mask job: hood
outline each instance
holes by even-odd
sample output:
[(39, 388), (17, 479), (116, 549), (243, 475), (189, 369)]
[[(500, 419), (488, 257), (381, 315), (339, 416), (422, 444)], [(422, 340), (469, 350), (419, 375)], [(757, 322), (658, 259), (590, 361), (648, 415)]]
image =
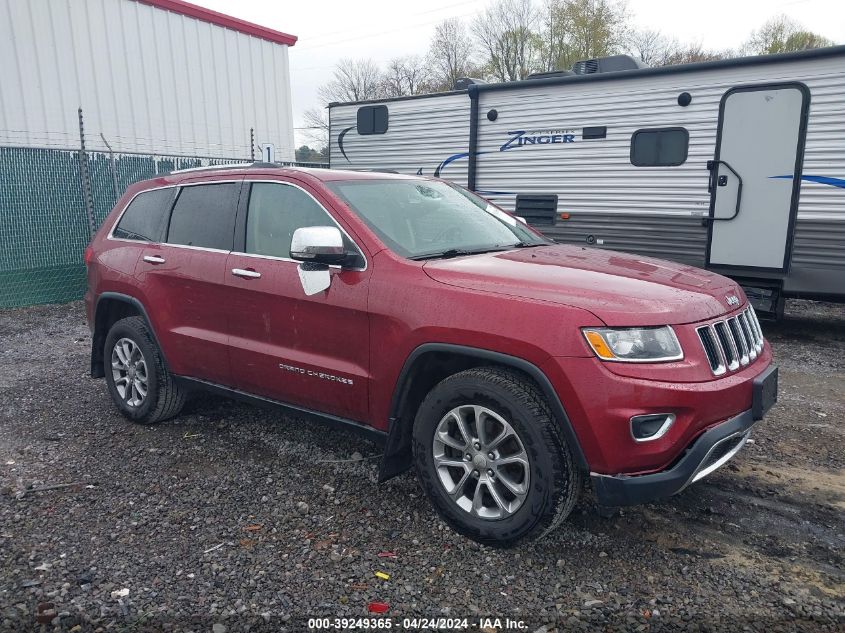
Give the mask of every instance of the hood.
[(719, 316), (739, 306), (728, 304), (727, 296), (732, 295), (744, 303), (744, 294), (736, 283), (720, 275), (685, 265), (601, 249), (566, 245), (550, 245), (502, 252), (473, 255), (425, 262), (424, 270), (433, 279), (442, 283), (474, 290), (503, 294), (563, 304), (588, 310), (610, 326), (642, 326), (691, 323)]

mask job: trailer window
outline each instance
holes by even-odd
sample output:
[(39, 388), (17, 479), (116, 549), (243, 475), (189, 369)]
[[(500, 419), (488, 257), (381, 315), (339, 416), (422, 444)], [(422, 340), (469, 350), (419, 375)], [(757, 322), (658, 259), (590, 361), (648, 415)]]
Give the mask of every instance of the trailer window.
[(636, 130), (631, 138), (630, 161), (635, 166), (642, 167), (665, 166), (678, 166), (685, 162), (688, 154), (689, 134), (685, 128), (679, 127), (671, 128), (647, 129)]
[(358, 109), (357, 116), (357, 131), (359, 135), (365, 135), (384, 134), (388, 128), (388, 109), (386, 105), (377, 105), (375, 106), (364, 106)]

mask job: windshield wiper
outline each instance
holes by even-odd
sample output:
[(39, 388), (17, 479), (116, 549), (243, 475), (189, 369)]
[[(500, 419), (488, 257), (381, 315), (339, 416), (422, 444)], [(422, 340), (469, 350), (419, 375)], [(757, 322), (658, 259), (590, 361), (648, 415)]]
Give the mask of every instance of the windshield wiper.
[(446, 259), (460, 256), (480, 254), (494, 252), (499, 252), (512, 249), (514, 245), (498, 246), (480, 249), (471, 250), (463, 249), (450, 249), (443, 251), (431, 253), (427, 253), (410, 257), (409, 259), (416, 260), (435, 259), (439, 258)]
[(440, 258), (451, 258), (466, 255), (475, 254), (487, 251), (472, 251), (461, 249), (449, 249), (444, 251), (419, 255), (410, 257), (413, 260), (420, 260)]
[(551, 244), (551, 242), (539, 242), (535, 243), (521, 242), (520, 243), (513, 245), (512, 248), (529, 248), (543, 246), (547, 246)]
[(500, 252), (520, 248), (526, 248), (551, 245), (551, 242), (530, 243), (524, 242), (519, 242), (515, 244), (501, 245), (480, 249), (473, 250), (463, 249), (448, 249), (444, 251), (430, 253), (426, 253), (410, 257), (411, 260), (418, 260), (435, 259), (439, 258), (444, 259), (460, 256), (471, 255), (494, 252)]

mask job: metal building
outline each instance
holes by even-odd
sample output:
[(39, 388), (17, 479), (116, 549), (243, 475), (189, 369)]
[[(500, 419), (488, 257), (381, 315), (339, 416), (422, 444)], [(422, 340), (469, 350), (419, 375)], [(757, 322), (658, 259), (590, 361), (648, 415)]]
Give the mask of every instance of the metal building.
[(108, 149), (100, 135), (116, 150), (225, 157), (250, 155), (250, 128), (255, 130), (255, 142), (274, 144), (278, 160), (292, 161), (294, 157), (288, 50), (296, 41), (295, 37), (176, 0), (0, 0), (0, 145), (66, 148), (79, 140), (78, 108), (82, 107), (86, 129), (95, 132), (87, 149)]
[(83, 294), (85, 282), (82, 249), (128, 184), (174, 169), (257, 159), (287, 162), (295, 160), (288, 53), (296, 37), (178, 0), (0, 0), (0, 307), (77, 299)]

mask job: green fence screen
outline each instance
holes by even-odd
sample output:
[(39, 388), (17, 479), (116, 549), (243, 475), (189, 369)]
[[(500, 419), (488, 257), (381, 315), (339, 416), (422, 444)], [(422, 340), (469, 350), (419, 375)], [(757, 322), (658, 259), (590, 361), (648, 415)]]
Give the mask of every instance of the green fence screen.
[[(42, 149), (19, 147), (0, 147), (0, 309), (44, 303), (66, 302), (82, 298), (86, 284), (83, 251), (91, 236), (83, 189), (79, 150)], [(87, 156), (95, 229), (100, 225), (126, 187), (135, 182), (174, 170), (243, 160), (127, 154), (115, 154), (113, 162), (108, 154), (88, 152)]]

